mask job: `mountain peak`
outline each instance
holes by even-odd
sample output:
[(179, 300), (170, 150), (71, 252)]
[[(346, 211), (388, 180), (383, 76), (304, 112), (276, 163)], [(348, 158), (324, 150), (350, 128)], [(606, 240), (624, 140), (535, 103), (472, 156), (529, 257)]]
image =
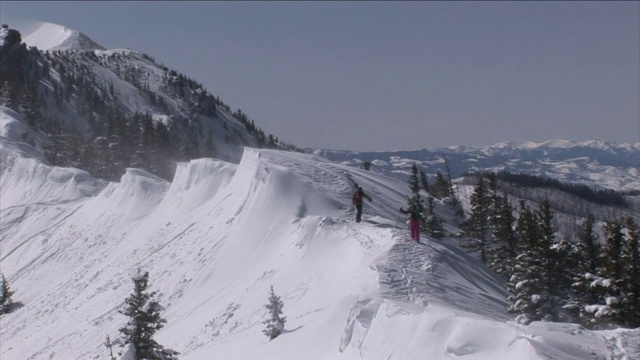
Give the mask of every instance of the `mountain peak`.
[(29, 46), (34, 46), (41, 50), (105, 50), (105, 48), (95, 42), (87, 36), (75, 30), (70, 29), (61, 25), (50, 23), (42, 23), (36, 30), (23, 37), (23, 41)]

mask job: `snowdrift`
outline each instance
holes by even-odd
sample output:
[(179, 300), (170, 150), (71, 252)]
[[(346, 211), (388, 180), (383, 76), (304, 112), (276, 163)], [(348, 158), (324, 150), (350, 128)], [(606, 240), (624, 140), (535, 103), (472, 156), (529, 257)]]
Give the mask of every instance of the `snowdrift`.
[[(444, 240), (425, 239), (425, 244), (412, 244), (397, 209), (405, 204), (409, 186), (379, 174), (332, 163), (315, 156), (272, 150), (246, 149), (239, 165), (207, 158), (179, 164), (172, 184), (139, 169), (129, 169), (120, 182), (104, 184), (82, 171), (52, 167), (3, 147), (11, 156), (2, 156), (0, 224), (0, 258), (2, 269), (22, 307), (2, 317), (0, 357), (8, 359), (83, 359), (107, 357), (104, 336), (115, 338), (127, 319), (118, 312), (132, 288), (131, 277), (140, 269), (150, 272), (151, 289), (157, 291), (168, 323), (156, 336), (158, 342), (181, 353), (180, 359), (449, 359), (464, 356), (471, 359), (540, 359), (629, 358), (638, 351), (638, 331), (592, 332), (575, 325), (536, 323), (526, 327), (513, 324), (505, 310), (506, 293), (500, 280), (475, 260)], [(271, 342), (262, 333), (270, 285), (285, 303), (286, 332)], [(354, 180), (374, 198), (364, 206), (364, 222), (353, 223), (354, 212), (350, 204)]]

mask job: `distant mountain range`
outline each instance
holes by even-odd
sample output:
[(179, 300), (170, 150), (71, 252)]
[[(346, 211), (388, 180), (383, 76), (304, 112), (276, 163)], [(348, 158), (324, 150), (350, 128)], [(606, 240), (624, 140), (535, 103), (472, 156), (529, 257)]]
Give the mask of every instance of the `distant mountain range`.
[(567, 183), (582, 184), (599, 189), (609, 189), (621, 191), (640, 191), (640, 143), (630, 144), (618, 144), (596, 140), (581, 142), (575, 142), (563, 140), (552, 140), (544, 142), (530, 142), (518, 143), (506, 142), (484, 147), (470, 147), (462, 146), (404, 151), (376, 152), (363, 152), (328, 150), (307, 150), (332, 161), (359, 167), (369, 162), (373, 171), (379, 171), (400, 179), (406, 179), (413, 164), (417, 164), (429, 175), (434, 175), (439, 171), (445, 174), (444, 157), (448, 161), (453, 178), (458, 177), (468, 172), (486, 171), (491, 172), (505, 171), (552, 178)]

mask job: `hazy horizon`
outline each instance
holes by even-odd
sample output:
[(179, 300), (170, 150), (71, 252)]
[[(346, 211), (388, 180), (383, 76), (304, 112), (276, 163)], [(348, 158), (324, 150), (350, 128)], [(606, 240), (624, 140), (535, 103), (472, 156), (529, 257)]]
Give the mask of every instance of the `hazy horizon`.
[(476, 2), (275, 2), (1, 2), (0, 21), (26, 33), (32, 21), (52, 22), (82, 32), (106, 48), (134, 48), (195, 80), (234, 109), (241, 109), (264, 131), (301, 147), (362, 151), (404, 150), (458, 145), (483, 146), (506, 141), (516, 142), (561, 139), (579, 142), (594, 139), (619, 143), (640, 142), (640, 2), (570, 2), (566, 3)]

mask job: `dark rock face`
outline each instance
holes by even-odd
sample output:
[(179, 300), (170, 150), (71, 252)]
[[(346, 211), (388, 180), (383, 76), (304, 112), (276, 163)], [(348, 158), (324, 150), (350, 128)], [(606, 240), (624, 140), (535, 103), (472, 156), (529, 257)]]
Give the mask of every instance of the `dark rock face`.
[(2, 47), (2, 52), (5, 53), (9, 51), (14, 45), (19, 45), (22, 41), (20, 32), (14, 29), (2, 28), (0, 31), (0, 43)]

